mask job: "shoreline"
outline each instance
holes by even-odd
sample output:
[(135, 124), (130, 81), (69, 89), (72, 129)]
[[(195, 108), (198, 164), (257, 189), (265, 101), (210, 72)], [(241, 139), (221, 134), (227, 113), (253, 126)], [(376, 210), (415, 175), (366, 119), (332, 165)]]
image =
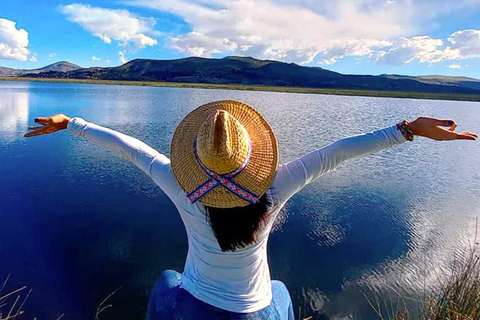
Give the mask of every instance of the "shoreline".
[(269, 92), (301, 93), (348, 96), (361, 96), (372, 97), (395, 98), (421, 99), (436, 100), (446, 100), (463, 101), (480, 102), (480, 95), (468, 94), (437, 93), (419, 92), (389, 91), (360, 90), (354, 89), (337, 89), (315, 88), (270, 86), (254, 85), (216, 84), (188, 83), (137, 81), (109, 80), (76, 79), (54, 78), (1, 77), (0, 77), (0, 81), (38, 82), (52, 82), (69, 83), (92, 84), (115, 85), (140, 86), (165, 87), (205, 89), (228, 90), (262, 91)]

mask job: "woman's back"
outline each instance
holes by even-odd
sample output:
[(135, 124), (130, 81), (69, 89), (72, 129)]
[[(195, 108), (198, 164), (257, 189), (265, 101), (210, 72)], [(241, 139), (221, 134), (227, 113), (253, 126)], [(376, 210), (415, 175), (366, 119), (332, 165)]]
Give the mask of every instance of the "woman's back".
[(180, 285), (197, 298), (214, 306), (234, 312), (251, 312), (259, 310), (269, 305), (272, 297), (270, 275), (267, 257), (267, 243), (272, 225), (281, 207), (273, 198), (269, 189), (266, 196), (271, 197), (272, 205), (256, 235), (256, 241), (243, 248), (232, 251), (222, 251), (209, 221), (205, 205), (198, 203), (192, 204), (184, 194), (173, 199), (184, 223), (187, 233), (189, 248), (184, 270)]

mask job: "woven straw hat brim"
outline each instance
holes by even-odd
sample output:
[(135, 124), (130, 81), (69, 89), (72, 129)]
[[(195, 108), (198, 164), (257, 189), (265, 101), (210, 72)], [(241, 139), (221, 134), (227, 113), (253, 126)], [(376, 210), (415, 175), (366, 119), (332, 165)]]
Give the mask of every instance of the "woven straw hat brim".
[[(252, 107), (244, 103), (231, 100), (224, 100), (205, 104), (195, 109), (186, 116), (177, 127), (172, 140), (171, 149), (171, 165), (173, 173), (178, 183), (187, 194), (193, 191), (199, 186), (210, 179), (200, 166), (195, 157), (193, 145), (199, 129), (206, 119), (215, 114), (217, 110), (225, 110), (234, 116), (245, 128), (249, 134), (252, 144), (251, 156), (247, 166), (240, 174), (235, 177), (234, 181), (259, 196), (263, 195), (270, 186), (277, 170), (278, 162), (278, 150), (276, 137), (271, 127), (262, 115)], [(218, 186), (198, 201), (205, 205), (220, 208), (228, 208), (246, 205), (250, 204), (221, 186)]]

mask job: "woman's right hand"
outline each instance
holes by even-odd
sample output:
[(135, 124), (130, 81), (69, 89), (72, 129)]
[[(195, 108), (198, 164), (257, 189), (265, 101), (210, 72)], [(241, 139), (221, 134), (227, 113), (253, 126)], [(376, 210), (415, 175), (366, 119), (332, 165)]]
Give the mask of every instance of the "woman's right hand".
[(68, 123), (70, 118), (63, 114), (58, 114), (48, 117), (41, 117), (35, 118), (35, 122), (42, 126), (29, 126), (27, 130), (34, 130), (27, 133), (23, 137), (30, 137), (40, 135), (53, 133), (67, 128)]

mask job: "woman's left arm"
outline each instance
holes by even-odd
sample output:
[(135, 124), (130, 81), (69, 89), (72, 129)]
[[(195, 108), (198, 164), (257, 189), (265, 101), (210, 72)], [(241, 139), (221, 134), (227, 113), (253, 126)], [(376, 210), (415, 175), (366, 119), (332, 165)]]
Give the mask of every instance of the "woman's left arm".
[[(398, 127), (398, 124), (388, 128), (340, 140), (333, 144), (330, 152), (334, 154), (335, 161), (335, 166), (344, 161), (353, 158), (361, 157), (407, 141), (406, 138)], [(406, 125), (414, 136), (421, 136), (438, 141), (447, 140), (476, 140), (477, 134), (469, 132), (458, 133), (454, 131), (457, 126), (454, 120), (446, 120), (428, 117), (421, 117)], [(447, 126), (448, 129), (442, 128)]]
[[(301, 157), (280, 166), (274, 179), (272, 186), (278, 196), (280, 202), (285, 202), (292, 196), (299, 191), (306, 185), (314, 181), (322, 175), (337, 168), (341, 164), (349, 159), (365, 156), (402, 143), (407, 141), (403, 134), (398, 130), (396, 125), (390, 127), (359, 135), (348, 137), (337, 141), (327, 146), (311, 152)], [(407, 125), (414, 135), (421, 136), (436, 140), (454, 140), (459, 139), (476, 140), (477, 134), (469, 132), (459, 133), (455, 132), (456, 125), (453, 120), (444, 120), (426, 117), (421, 117)], [(450, 127), (447, 129), (442, 127)]]

